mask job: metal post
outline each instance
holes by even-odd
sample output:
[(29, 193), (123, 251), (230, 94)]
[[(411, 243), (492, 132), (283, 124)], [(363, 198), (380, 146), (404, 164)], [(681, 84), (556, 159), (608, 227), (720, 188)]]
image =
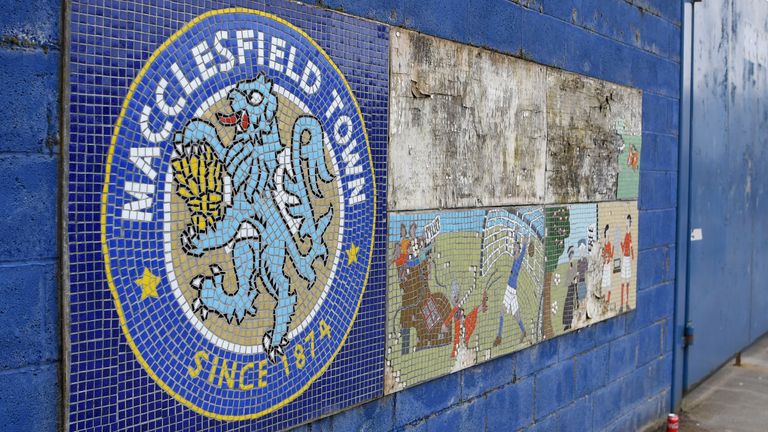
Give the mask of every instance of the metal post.
[(690, 168), (692, 140), (691, 127), (693, 107), (693, 91), (694, 5), (698, 0), (685, 0), (681, 2), (682, 14), (682, 32), (681, 45), (682, 55), (681, 78), (680, 122), (679, 131), (680, 149), (678, 159), (678, 184), (676, 260), (676, 284), (674, 318), (674, 328), (673, 373), (671, 391), (671, 405), (674, 411), (679, 410), (682, 399), (682, 393), (686, 386), (686, 346), (684, 342), (689, 313), (689, 269), (688, 264), (690, 221), (690, 186), (691, 172)]

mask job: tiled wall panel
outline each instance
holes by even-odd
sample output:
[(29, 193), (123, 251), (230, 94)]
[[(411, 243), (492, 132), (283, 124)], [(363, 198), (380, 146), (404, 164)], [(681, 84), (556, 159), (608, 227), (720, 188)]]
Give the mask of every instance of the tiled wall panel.
[(67, 199), (69, 342), (67, 408), (68, 430), (279, 430), (382, 395), (385, 309), (384, 254), (389, 31), (385, 26), (289, 2), (206, 2), (171, 3), (110, 1), (105, 3), (73, 2), (70, 9), (69, 108)]
[[(385, 392), (392, 392), (526, 347), (634, 309), (636, 286), (637, 201), (640, 159), (642, 95), (640, 91), (475, 48), (394, 28), (391, 37), (391, 103), (389, 155), (388, 312)], [(544, 207), (509, 206), (544, 204)]]

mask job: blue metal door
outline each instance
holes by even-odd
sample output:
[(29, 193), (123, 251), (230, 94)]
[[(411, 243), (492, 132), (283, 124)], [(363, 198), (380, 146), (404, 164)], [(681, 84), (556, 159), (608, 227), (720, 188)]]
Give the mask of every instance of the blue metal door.
[(766, 225), (768, 174), (768, 15), (768, 3), (764, 0), (706, 0), (695, 4), (693, 20), (691, 92), (692, 96), (690, 134), (689, 227), (693, 233), (688, 245), (688, 292), (687, 317), (695, 332), (694, 343), (687, 348), (684, 387), (689, 389), (768, 330), (768, 229)]

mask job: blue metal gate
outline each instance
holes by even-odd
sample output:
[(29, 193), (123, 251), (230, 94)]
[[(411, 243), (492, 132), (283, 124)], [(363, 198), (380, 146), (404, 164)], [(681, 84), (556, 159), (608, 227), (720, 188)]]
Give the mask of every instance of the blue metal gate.
[[(768, 50), (768, 3), (764, 0), (705, 0), (694, 4), (692, 21), (687, 20), (686, 26), (693, 24), (692, 51), (692, 66), (688, 84), (692, 100), (690, 115), (690, 144), (684, 142), (680, 158), (689, 157), (688, 197), (681, 187), (681, 211), (688, 207), (688, 231), (692, 237), (680, 243), (680, 248), (687, 248), (687, 285), (686, 317), (695, 334), (694, 343), (686, 349), (683, 388), (689, 389), (768, 330), (768, 216)], [(685, 123), (681, 137), (685, 140), (687, 134)], [(681, 176), (688, 173), (682, 168)], [(688, 117), (684, 111), (682, 121)]]

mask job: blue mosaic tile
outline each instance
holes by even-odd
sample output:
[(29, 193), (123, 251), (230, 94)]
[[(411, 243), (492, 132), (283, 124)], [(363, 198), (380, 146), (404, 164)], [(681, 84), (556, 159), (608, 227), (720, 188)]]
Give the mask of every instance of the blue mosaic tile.
[(388, 27), (289, 2), (205, 1), (186, 3), (109, 1), (97, 6), (78, 0), (70, 5), (70, 99), (68, 152), (69, 330), (69, 430), (281, 430), (382, 395), (383, 390), (386, 227), (385, 223), (388, 92)]

